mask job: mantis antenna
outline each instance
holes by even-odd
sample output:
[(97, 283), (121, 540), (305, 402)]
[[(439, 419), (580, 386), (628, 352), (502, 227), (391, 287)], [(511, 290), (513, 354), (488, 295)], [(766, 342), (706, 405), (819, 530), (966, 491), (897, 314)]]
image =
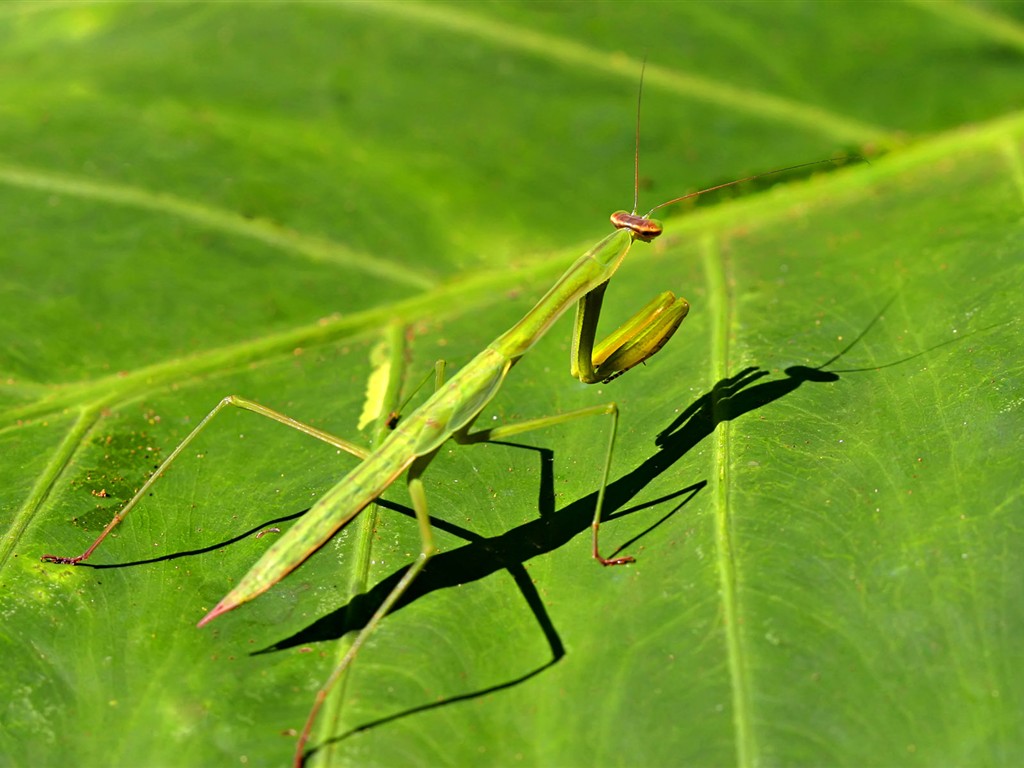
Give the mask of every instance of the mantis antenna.
[(617, 211), (610, 216), (611, 222), (616, 229), (626, 229), (631, 231), (637, 239), (648, 243), (663, 232), (663, 224), (659, 220), (649, 218), (655, 211), (685, 200), (718, 190), (761, 178), (802, 168), (829, 163), (843, 162), (850, 160), (864, 160), (859, 156), (845, 156), (802, 163), (755, 174), (685, 194), (655, 206), (642, 216), (637, 215), (639, 191), (639, 152), (641, 105), (646, 62), (646, 58), (641, 69), (640, 83), (637, 100), (634, 160), (634, 204), (631, 212)]

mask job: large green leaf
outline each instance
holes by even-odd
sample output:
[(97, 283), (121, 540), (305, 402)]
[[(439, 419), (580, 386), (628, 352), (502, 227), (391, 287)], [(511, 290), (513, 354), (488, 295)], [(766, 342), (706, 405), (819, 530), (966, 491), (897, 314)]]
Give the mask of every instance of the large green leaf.
[(3, 223), (0, 376), (3, 653), (0, 753), (12, 765), (279, 765), (288, 761), (315, 691), (420, 546), (402, 483), (268, 594), (198, 631), (194, 625), (236, 581), (282, 531), (356, 461), (276, 423), (230, 409), (218, 417), (85, 568), (45, 565), (40, 555), (80, 553), (152, 470), (224, 394), (240, 393), (339, 435), (369, 443), (373, 428), (357, 429), (372, 372), (387, 368), (409, 393), (441, 356), (457, 368), (522, 315), (569, 261), (607, 232), (606, 213), (631, 202), (634, 92), (647, 54), (640, 207), (750, 173), (853, 150), (872, 157), (865, 163), (668, 218), (666, 236), (636, 248), (608, 291), (606, 329), (665, 287), (686, 294), (694, 308), (676, 339), (647, 366), (609, 384), (586, 388), (567, 377), (569, 321), (562, 321), (515, 369), (481, 423), (509, 422), (615, 400), (622, 412), (603, 546), (636, 555), (637, 565), (604, 570), (589, 560), (589, 526), (608, 423), (581, 420), (500, 445), (443, 448), (426, 478), (441, 553), (364, 649), (313, 733), (314, 765), (1014, 764), (1024, 759), (1019, 638), (1024, 629), (1020, 461), (1022, 433), (1020, 286), (1024, 277), (1024, 116), (1019, 109), (1023, 38), (1020, 5), (807, 3), (803, 4), (12, 4), (0, 8), (0, 219)]

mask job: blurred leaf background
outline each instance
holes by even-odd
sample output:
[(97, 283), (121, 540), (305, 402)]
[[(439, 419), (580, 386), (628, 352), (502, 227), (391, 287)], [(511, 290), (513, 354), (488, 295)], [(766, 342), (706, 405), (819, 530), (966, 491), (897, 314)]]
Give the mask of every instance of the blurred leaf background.
[(1020, 3), (7, 3), (0, 7), (0, 398), (3, 654), (0, 754), (8, 765), (279, 765), (288, 761), (313, 696), (357, 628), (419, 549), (402, 484), (271, 592), (201, 631), (193, 628), (275, 536), (352, 466), (347, 456), (247, 413), (224, 413), (84, 568), (43, 565), (39, 555), (80, 553), (156, 465), (224, 394), (242, 394), (340, 435), (369, 443), (373, 429), (356, 430), (378, 348), (408, 393), (441, 356), (457, 368), (515, 321), (573, 258), (608, 232), (607, 214), (631, 204), (635, 96), (645, 55), (640, 207), (766, 169), (854, 152), (871, 160), (666, 211), (667, 235), (635, 249), (608, 292), (606, 330), (662, 288), (683, 293), (694, 307), (675, 340), (648, 365), (608, 385), (584, 387), (567, 376), (569, 321), (564, 319), (518, 367), (481, 423), (512, 421), (615, 400), (623, 411), (604, 544), (638, 556), (636, 566), (603, 570), (589, 560), (588, 529), (607, 424), (580, 422), (524, 437), (520, 444), (444, 449), (427, 477), (443, 553), (368, 644), (314, 732), (312, 765), (1014, 764), (1024, 758), (1022, 718), (1021, 336), (1024, 8)]

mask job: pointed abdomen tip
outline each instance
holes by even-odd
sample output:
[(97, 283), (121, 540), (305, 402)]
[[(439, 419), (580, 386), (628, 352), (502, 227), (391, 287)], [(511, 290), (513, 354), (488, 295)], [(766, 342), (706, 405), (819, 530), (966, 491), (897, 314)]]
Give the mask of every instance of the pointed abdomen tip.
[(225, 599), (220, 602), (201, 619), (197, 624), (197, 628), (201, 628), (220, 615), (232, 609), (235, 605), (230, 603)]

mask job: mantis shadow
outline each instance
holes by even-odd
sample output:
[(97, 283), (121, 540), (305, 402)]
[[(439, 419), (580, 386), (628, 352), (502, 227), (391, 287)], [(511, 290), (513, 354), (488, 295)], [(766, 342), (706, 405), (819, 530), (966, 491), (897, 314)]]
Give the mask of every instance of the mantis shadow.
[[(547, 640), (552, 657), (540, 666), (506, 682), (405, 710), (360, 724), (320, 745), (336, 744), (362, 732), (432, 709), (480, 697), (521, 684), (557, 663), (565, 654), (564, 646), (524, 566), (527, 561), (561, 546), (590, 527), (597, 491), (555, 511), (553, 472), (554, 453), (548, 449), (518, 445), (537, 452), (542, 462), (538, 518), (494, 537), (484, 537), (433, 517), (432, 525), (464, 538), (468, 544), (437, 555), (392, 609), (392, 613), (434, 591), (481, 579), (503, 570), (510, 572)], [(778, 377), (755, 365), (718, 381), (709, 391), (698, 397), (654, 437), (655, 453), (608, 485), (606, 492), (604, 522), (619, 519), (672, 499), (680, 499), (675, 506), (647, 529), (620, 546), (612, 556), (651, 533), (692, 500), (709, 482), (703, 480), (656, 500), (628, 508), (626, 504), (716, 430), (718, 426), (792, 395), (805, 383), (826, 384), (839, 382), (841, 373), (869, 372), (898, 365), (950, 344), (965, 340), (970, 334), (935, 345), (899, 360), (865, 368), (826, 370), (863, 339), (896, 298), (895, 294), (846, 347), (817, 367), (791, 366)], [(405, 572), (404, 566), (344, 605), (295, 634), (255, 653), (268, 653), (300, 645), (338, 638), (363, 626)], [(413, 510), (379, 499), (380, 505), (414, 518)]]
[[(541, 459), (541, 497), (539, 517), (496, 536), (486, 537), (432, 516), (432, 525), (467, 541), (465, 545), (435, 555), (422, 573), (395, 604), (392, 613), (432, 592), (481, 580), (506, 569), (517, 583), (525, 582), (524, 596), (548, 638), (555, 661), (565, 651), (523, 566), (528, 560), (553, 552), (590, 528), (597, 497), (597, 490), (554, 512), (553, 452), (547, 449), (510, 443), (499, 443), (536, 451)], [(801, 367), (788, 369), (783, 379), (774, 379), (754, 385), (770, 373), (757, 367), (749, 367), (720, 381), (708, 392), (699, 397), (655, 437), (656, 452), (633, 469), (607, 484), (603, 522), (610, 523), (674, 499), (681, 499), (667, 514), (615, 550), (614, 555), (655, 530), (692, 500), (709, 483), (706, 479), (652, 501), (627, 508), (629, 502), (722, 424), (789, 395), (805, 382), (835, 382), (839, 376)], [(405, 565), (348, 602), (297, 633), (255, 653), (266, 653), (318, 642), (338, 639), (348, 632), (362, 628), (407, 570)], [(415, 519), (412, 509), (381, 499), (377, 504)]]
[[(548, 449), (519, 445), (539, 453), (541, 468), (539, 517), (496, 536), (484, 537), (432, 516), (432, 525), (467, 540), (463, 546), (436, 555), (393, 607), (391, 613), (435, 591), (473, 582), (506, 570), (518, 586), (547, 641), (552, 656), (548, 661), (520, 676), (497, 685), (412, 708), (359, 725), (321, 745), (337, 743), (356, 734), (425, 711), (479, 697), (524, 683), (558, 662), (565, 654), (564, 646), (524, 565), (528, 561), (557, 549), (590, 528), (598, 491), (578, 499), (555, 511), (553, 471), (554, 453)], [(644, 537), (671, 518), (709, 484), (706, 479), (645, 504), (626, 506), (644, 489), (716, 430), (718, 426), (790, 395), (805, 383), (835, 383), (840, 377), (821, 368), (839, 358), (839, 354), (818, 368), (797, 366), (786, 369), (781, 378), (769, 378), (770, 372), (753, 365), (717, 382), (712, 389), (696, 399), (656, 435), (654, 454), (606, 486), (603, 521), (611, 522), (678, 498), (672, 509), (632, 539), (619, 546), (612, 556)], [(337, 638), (363, 627), (405, 573), (404, 565), (363, 593), (294, 634), (253, 654), (264, 654)], [(384, 507), (414, 518), (412, 509), (384, 500), (377, 500)]]
[[(193, 549), (180, 551), (138, 560), (115, 563), (103, 563), (81, 562), (74, 564), (79, 568), (88, 568), (96, 570), (102, 570), (132, 567), (152, 564), (200, 555), (219, 550), (247, 539), (254, 535), (259, 537), (261, 532), (278, 524), (289, 522), (299, 518), (307, 512), (308, 508), (300, 512), (287, 514), (261, 523), (220, 542)], [(279, 528), (272, 531), (279, 532)]]
[[(711, 390), (696, 399), (655, 436), (656, 451), (643, 462), (607, 485), (602, 522), (611, 522), (674, 498), (685, 497), (673, 510), (641, 534), (617, 548), (613, 556), (659, 526), (707, 486), (707, 479), (646, 504), (626, 509), (626, 504), (721, 425), (791, 394), (806, 382), (833, 383), (839, 380), (839, 373), (823, 370), (855, 346), (878, 321), (894, 300), (893, 296), (849, 345), (819, 367), (795, 366), (785, 369), (783, 377), (761, 381), (771, 373), (754, 365), (717, 382)], [(432, 516), (432, 525), (467, 540), (467, 545), (435, 555), (418, 579), (411, 584), (392, 609), (391, 613), (432, 592), (482, 579), (502, 570), (509, 570), (517, 580), (526, 574), (520, 570), (528, 560), (555, 550), (590, 527), (598, 491), (579, 498), (561, 510), (554, 511), (553, 452), (548, 449), (495, 441), (501, 444), (537, 451), (541, 459), (539, 518), (494, 537), (484, 537)], [(407, 570), (405, 565), (344, 605), (290, 637), (254, 653), (268, 653), (309, 643), (338, 639), (348, 632), (362, 628)], [(412, 509), (378, 498), (379, 505), (415, 519)], [(549, 640), (555, 660), (564, 652), (561, 642), (555, 636)], [(542, 627), (551, 625), (541, 604), (537, 618)], [(531, 585), (527, 601), (532, 605), (536, 594)]]
[[(425, 711), (484, 696), (525, 682), (557, 663), (565, 654), (564, 646), (524, 565), (527, 561), (553, 551), (590, 528), (597, 496), (595, 491), (554, 512), (553, 452), (548, 449), (521, 446), (538, 452), (541, 459), (540, 517), (494, 537), (484, 537), (432, 516), (432, 525), (465, 539), (468, 544), (436, 555), (395, 605), (391, 613), (435, 591), (483, 579), (502, 570), (507, 571), (521, 591), (547, 641), (552, 657), (536, 668), (503, 683), (411, 708), (366, 722), (328, 740), (317, 748), (343, 741), (351, 736)], [(711, 390), (695, 400), (655, 437), (656, 453), (606, 486), (604, 523), (617, 520), (673, 499), (680, 499), (671, 510), (634, 538), (622, 544), (612, 556), (655, 530), (691, 501), (709, 484), (706, 479), (656, 500), (627, 508), (627, 503), (713, 432), (717, 426), (790, 395), (805, 382), (838, 382), (838, 375), (801, 367), (787, 369), (783, 378), (762, 381), (770, 372), (752, 366), (717, 382)], [(254, 654), (268, 653), (342, 637), (346, 633), (362, 628), (407, 570), (402, 567), (341, 607), (314, 622), (306, 628)], [(380, 505), (414, 518), (412, 509), (379, 499)]]

